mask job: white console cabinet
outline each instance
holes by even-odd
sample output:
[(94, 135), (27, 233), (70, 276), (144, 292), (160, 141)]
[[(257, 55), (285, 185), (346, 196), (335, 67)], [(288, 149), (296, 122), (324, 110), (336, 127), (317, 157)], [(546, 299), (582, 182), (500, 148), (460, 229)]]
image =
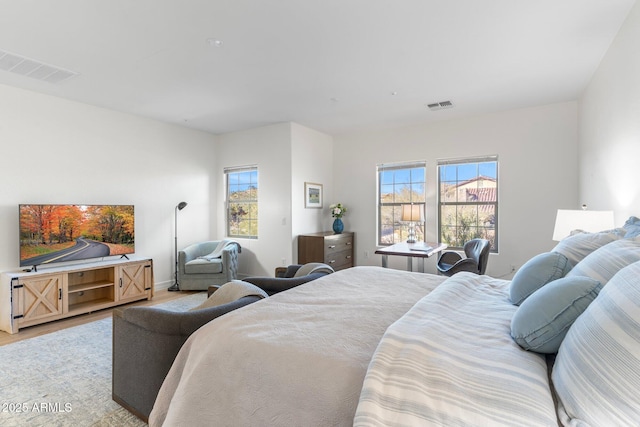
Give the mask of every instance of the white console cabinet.
[(2, 274), (0, 301), (0, 330), (14, 334), (22, 328), (115, 306), (143, 299), (152, 299), (154, 290), (153, 271), (153, 263), (151, 259), (140, 259), (132, 260), (122, 259), (115, 261), (105, 261), (60, 267), (44, 268), (37, 272), (6, 272)]

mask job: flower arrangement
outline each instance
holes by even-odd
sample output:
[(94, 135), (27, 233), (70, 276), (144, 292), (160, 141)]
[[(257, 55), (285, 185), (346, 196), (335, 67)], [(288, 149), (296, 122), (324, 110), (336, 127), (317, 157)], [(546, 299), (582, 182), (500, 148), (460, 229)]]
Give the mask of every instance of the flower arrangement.
[(343, 215), (347, 212), (347, 208), (342, 205), (341, 203), (336, 203), (338, 204), (334, 204), (330, 205), (331, 213), (332, 217), (335, 218), (342, 218)]

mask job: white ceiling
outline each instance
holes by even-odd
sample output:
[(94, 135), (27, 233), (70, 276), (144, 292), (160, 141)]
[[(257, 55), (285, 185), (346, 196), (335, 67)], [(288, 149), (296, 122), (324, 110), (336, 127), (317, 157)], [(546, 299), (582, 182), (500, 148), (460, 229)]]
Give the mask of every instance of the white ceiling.
[[(207, 131), (217, 134), (290, 120), (332, 135), (366, 129), (377, 129), (578, 99), (636, 0), (52, 0), (0, 0), (0, 49), (79, 73), (73, 78), (54, 84), (0, 70), (0, 83)], [(450, 99), (456, 107), (432, 112), (425, 105)], [(222, 40), (222, 46), (211, 45), (207, 39)]]

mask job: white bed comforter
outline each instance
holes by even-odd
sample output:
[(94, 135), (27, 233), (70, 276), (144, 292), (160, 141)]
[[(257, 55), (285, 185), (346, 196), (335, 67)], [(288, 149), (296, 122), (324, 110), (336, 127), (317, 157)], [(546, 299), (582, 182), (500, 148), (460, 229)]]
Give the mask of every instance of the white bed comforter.
[(160, 391), (149, 421), (150, 426), (323, 426), (348, 426), (352, 425), (366, 371), (373, 354), (387, 327), (401, 317), (419, 300), (444, 280), (439, 276), (371, 267), (356, 267), (337, 272), (229, 313), (205, 325), (190, 337), (181, 350)]
[(355, 419), (356, 426), (558, 426), (549, 384), (545, 359), (539, 355), (522, 350), (510, 337), (510, 321), (516, 309), (508, 300), (508, 282), (468, 273), (460, 273), (453, 276), (416, 304), (410, 311), (387, 330), (373, 358), (366, 376)]

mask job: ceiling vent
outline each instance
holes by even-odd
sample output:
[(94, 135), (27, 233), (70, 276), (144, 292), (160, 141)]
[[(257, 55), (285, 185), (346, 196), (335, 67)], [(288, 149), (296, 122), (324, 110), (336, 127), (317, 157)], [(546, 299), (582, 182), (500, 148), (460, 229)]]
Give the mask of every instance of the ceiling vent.
[(441, 102), (427, 104), (427, 106), (431, 111), (435, 111), (443, 109), (453, 108), (453, 103), (450, 101), (443, 101)]
[(77, 75), (78, 73), (64, 69), (22, 56), (12, 53), (0, 50), (0, 70), (8, 71), (14, 73), (33, 78), (54, 84), (61, 82)]

